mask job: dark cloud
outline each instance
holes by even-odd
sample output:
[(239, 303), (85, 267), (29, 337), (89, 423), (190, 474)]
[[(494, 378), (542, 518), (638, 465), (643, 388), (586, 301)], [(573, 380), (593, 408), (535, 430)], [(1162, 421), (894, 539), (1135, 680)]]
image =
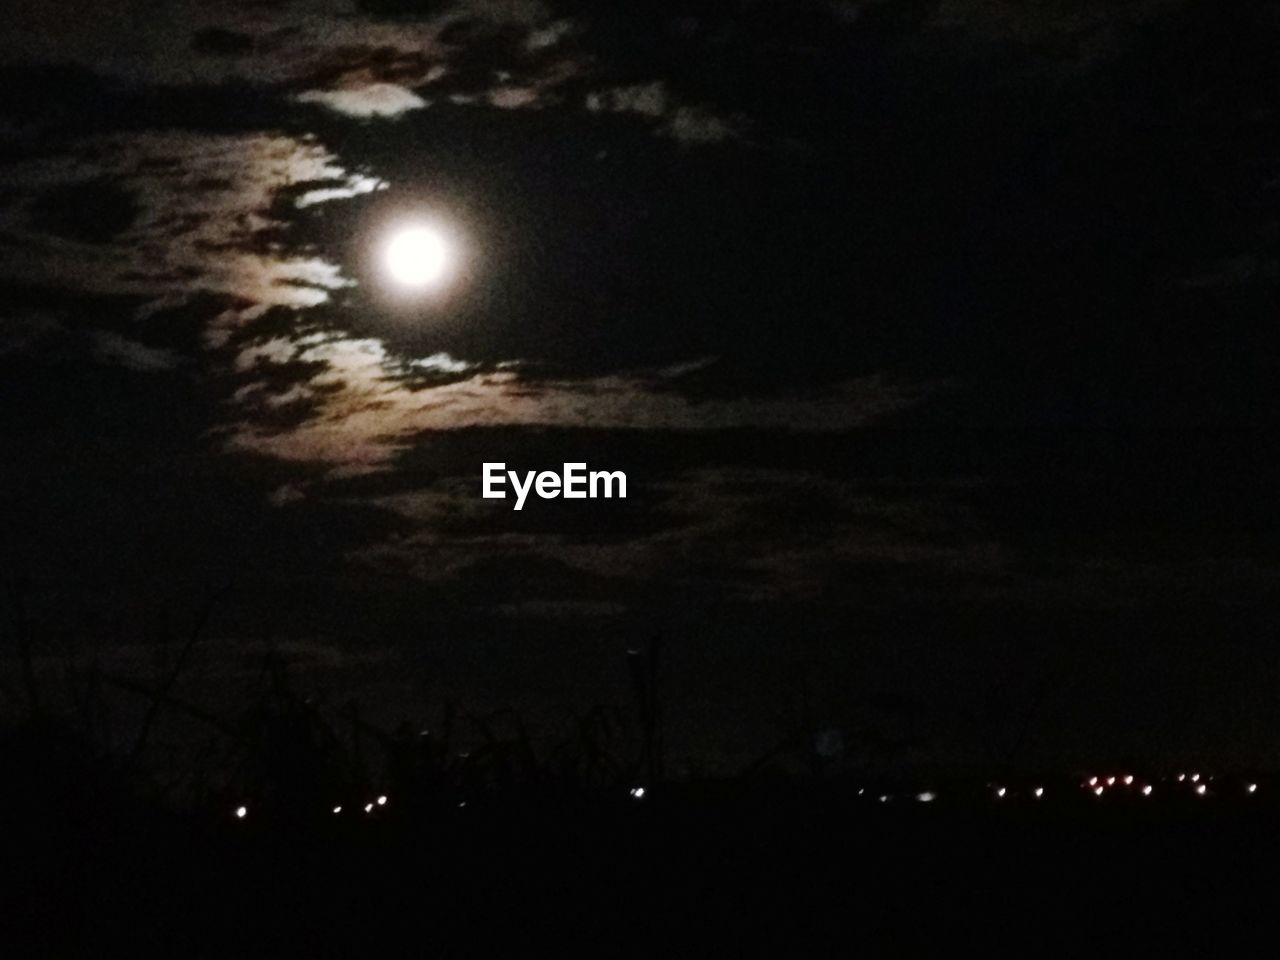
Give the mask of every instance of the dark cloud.
[(32, 202), (30, 209), (32, 226), (37, 230), (73, 240), (101, 244), (113, 239), (133, 225), (141, 212), (136, 196), (132, 191), (104, 178), (97, 180), (59, 185), (43, 193)]
[(193, 51), (203, 54), (232, 57), (244, 56), (254, 51), (255, 41), (251, 35), (231, 30), (214, 27), (210, 27), (197, 32), (192, 36), (191, 47)]
[(65, 330), (59, 320), (46, 314), (35, 312), (20, 311), (10, 313), (4, 317), (0, 329), (0, 355), (11, 353), (19, 353), (36, 346), (43, 340)]
[(182, 361), (178, 355), (166, 349), (148, 346), (125, 338), (109, 331), (98, 331), (93, 334), (94, 351), (97, 356), (107, 362), (117, 363), (127, 368), (141, 372), (154, 372), (171, 370), (179, 366)]

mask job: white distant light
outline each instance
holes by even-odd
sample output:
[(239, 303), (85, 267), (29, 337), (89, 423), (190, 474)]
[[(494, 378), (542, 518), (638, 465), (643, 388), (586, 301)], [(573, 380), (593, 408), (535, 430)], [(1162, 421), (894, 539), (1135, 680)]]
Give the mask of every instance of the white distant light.
[(1094, 776), (1088, 779), (1088, 783), (1090, 787), (1095, 787), (1098, 783), (1098, 777)]
[(917, 800), (924, 803), (933, 802), (936, 798), (936, 793), (929, 791), (924, 791), (916, 795)]
[(1257, 790), (1257, 784), (1255, 783), (1248, 784), (1246, 789), (1249, 794), (1254, 794)]
[(1207, 792), (1207, 785), (1201, 784), (1196, 787), (1196, 793), (1201, 796), (1205, 796)]
[(1036, 787), (1033, 791), (1033, 795), (1037, 798), (1041, 798), (1044, 794), (1045, 791), (1043, 787)]
[(367, 814), (372, 812), (374, 808), (374, 803), (369, 803), (365, 805), (364, 810)]
[(1193, 773), (1190, 778), (1193, 783), (1199, 782), (1200, 778), (1200, 773)]
[(1177, 777), (1178, 782), (1184, 782), (1186, 778), (1186, 774), (1180, 773)]
[(1149, 784), (1143, 786), (1141, 791), (1144, 796), (1150, 796), (1153, 791), (1153, 787)]
[(381, 795), (377, 797), (376, 802), (380, 807), (386, 805), (388, 799), (386, 795)]
[(1106, 779), (1106, 786), (1114, 786), (1116, 782), (1116, 777), (1112, 776)]
[(1133, 775), (1126, 775), (1123, 779), (1125, 786), (1132, 785), (1135, 779)]
[(995, 792), (997, 797), (1002, 798), (1006, 795), (1007, 791), (1005, 787), (998, 787)]
[(630, 789), (630, 796), (638, 800), (643, 798), (646, 792), (644, 787), (640, 786)]
[(386, 268), (393, 280), (407, 288), (425, 288), (440, 283), (445, 273), (450, 259), (448, 245), (443, 235), (437, 230), (428, 226), (414, 226), (400, 229), (391, 236), (385, 247), (384, 254)]
[(336, 815), (341, 813), (342, 809), (342, 805), (338, 805), (332, 808), (332, 813)]
[(1099, 785), (1094, 788), (1094, 794), (1099, 797), (1103, 796), (1104, 791), (1104, 787), (1101, 785)]
[(890, 799), (889, 795), (880, 795), (878, 799), (882, 803), (887, 803)]
[(247, 815), (247, 807), (242, 805), (237, 807), (234, 812), (237, 819), (244, 819)]

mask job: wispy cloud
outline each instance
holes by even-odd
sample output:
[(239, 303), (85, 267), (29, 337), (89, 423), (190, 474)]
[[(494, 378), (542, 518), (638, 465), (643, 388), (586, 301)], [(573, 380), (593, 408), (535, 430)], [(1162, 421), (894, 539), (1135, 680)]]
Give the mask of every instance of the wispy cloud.
[[(247, 414), (228, 434), (228, 446), (294, 461), (327, 464), (337, 475), (383, 470), (422, 433), (482, 427), (524, 426), (687, 431), (750, 429), (820, 432), (854, 429), (911, 406), (938, 389), (936, 384), (897, 382), (876, 376), (852, 380), (825, 389), (777, 397), (693, 398), (658, 384), (651, 375), (623, 373), (579, 379), (540, 379), (512, 370), (487, 370), (426, 387), (409, 381), (405, 371), (417, 368), (461, 375), (468, 365), (439, 355), (419, 360), (394, 356), (380, 340), (314, 336), (300, 340), (272, 339), (244, 347), (237, 363), (242, 370), (259, 369), (262, 378), (242, 388), (236, 397)], [(255, 421), (251, 411), (300, 401), (310, 405), (307, 415), (284, 432)], [(276, 384), (270, 366), (283, 364), (313, 366), (317, 371), (302, 383)]]
[(106, 362), (114, 363), (139, 372), (155, 372), (176, 369), (182, 362), (182, 358), (174, 352), (166, 349), (153, 347), (131, 340), (111, 331), (97, 331), (92, 334), (95, 355)]
[[(282, 226), (270, 213), (277, 194), (293, 185), (316, 185), (296, 201), (302, 206), (376, 190), (378, 182), (342, 169), (331, 154), (314, 141), (269, 134), (211, 135), (177, 132), (148, 132), (88, 138), (72, 145), (64, 154), (8, 165), (7, 180), (18, 201), (0, 210), (0, 235), (7, 239), (11, 252), (0, 266), (0, 276), (77, 288), (92, 293), (130, 293), (162, 303), (181, 302), (197, 291), (220, 293), (258, 304), (304, 307), (324, 302), (330, 291), (351, 283), (335, 265), (320, 258), (266, 250), (261, 239)], [(129, 193), (138, 209), (127, 226), (112, 236), (80, 239), (50, 234), (34, 211), (42, 196), (82, 183), (106, 183)]]
[[(655, 591), (671, 596), (687, 592), (751, 604), (823, 600), (835, 593), (854, 603), (846, 584), (857, 571), (868, 583), (877, 571), (891, 575), (872, 585), (878, 596), (894, 593), (893, 582), (920, 591), (922, 577), (938, 593), (972, 596), (1009, 588), (1017, 573), (1009, 550), (990, 539), (969, 514), (964, 498), (983, 481), (890, 485), (830, 476), (807, 469), (771, 469), (728, 465), (669, 470), (651, 466), (644, 487), (644, 523), (586, 538), (564, 531), (512, 528), (499, 508), (476, 497), (474, 478), (447, 476), (427, 486), (376, 497), (370, 502), (403, 518), (404, 526), (394, 537), (355, 550), (352, 559), (375, 570), (406, 572), (423, 582), (448, 583), (483, 579), (492, 557), (514, 557), (544, 572), (532, 594), (540, 600), (572, 604), (583, 598), (582, 584), (593, 584), (613, 600), (640, 602)], [(589, 604), (583, 610), (564, 609), (566, 615), (599, 615)]]
[(686, 144), (705, 144), (744, 139), (747, 122), (742, 116), (724, 116), (705, 106), (680, 103), (664, 81), (656, 80), (649, 83), (600, 89), (587, 95), (585, 104), (588, 111), (596, 113), (630, 113), (659, 122), (655, 130), (661, 134)]

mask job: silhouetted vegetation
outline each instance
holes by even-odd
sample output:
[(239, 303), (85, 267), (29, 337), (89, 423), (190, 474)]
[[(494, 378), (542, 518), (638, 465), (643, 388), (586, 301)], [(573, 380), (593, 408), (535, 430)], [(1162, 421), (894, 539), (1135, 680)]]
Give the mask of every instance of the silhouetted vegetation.
[[(585, 709), (554, 737), (534, 736), (515, 709), (476, 715), (445, 701), (429, 728), (405, 721), (389, 732), (368, 722), (355, 702), (327, 712), (295, 689), (283, 656), (264, 656), (248, 709), (224, 719), (186, 700), (176, 692), (218, 597), (209, 599), (155, 683), (105, 672), (94, 660), (65, 664), (59, 676), (36, 667), (38, 645), (17, 587), (11, 593), (11, 632), (19, 684), (7, 690), (19, 708), (0, 741), (7, 878), (18, 888), (5, 941), (60, 956), (96, 956), (154, 948), (186, 956), (358, 956), (409, 949), (453, 956), (488, 956), (533, 948), (641, 957), (742, 952), (813, 953), (836, 941), (852, 949), (922, 948), (956, 940), (1011, 943), (1071, 926), (1072, 942), (1107, 944), (1141, 926), (1146, 942), (1176, 947), (1208, 926), (1220, 932), (1237, 915), (1258, 923), (1271, 907), (1278, 783), (1269, 777), (1138, 771), (1088, 777), (1021, 772), (995, 781), (964, 775), (915, 783), (841, 766), (839, 733), (817, 722), (807, 696), (777, 746), (737, 777), (718, 780), (671, 779), (664, 772), (662, 644), (656, 640), (625, 655), (633, 703)], [(171, 766), (158, 730), (181, 719), (203, 744), (179, 769)]]

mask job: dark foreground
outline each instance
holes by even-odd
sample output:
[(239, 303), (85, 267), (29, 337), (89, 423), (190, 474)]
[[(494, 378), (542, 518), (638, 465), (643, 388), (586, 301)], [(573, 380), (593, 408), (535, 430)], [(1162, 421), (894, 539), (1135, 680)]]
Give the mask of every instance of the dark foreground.
[(397, 816), (394, 798), (370, 815), (359, 809), (302, 822), (248, 812), (244, 818), (166, 814), (92, 792), (54, 803), (7, 793), (4, 826), (3, 881), (14, 888), (3, 909), (3, 955), (69, 956), (162, 955), (180, 957), (303, 956), (491, 956), (528, 955), (657, 956), (929, 954), (969, 947), (990, 954), (1135, 950), (1218, 956), (1268, 934), (1280, 904), (1280, 810), (1263, 796), (1120, 798), (1091, 805), (1082, 790), (1057, 799), (954, 797), (923, 803), (902, 795), (885, 803), (846, 784), (735, 783), (650, 789), (640, 801), (623, 793), (571, 798), (550, 793)]

